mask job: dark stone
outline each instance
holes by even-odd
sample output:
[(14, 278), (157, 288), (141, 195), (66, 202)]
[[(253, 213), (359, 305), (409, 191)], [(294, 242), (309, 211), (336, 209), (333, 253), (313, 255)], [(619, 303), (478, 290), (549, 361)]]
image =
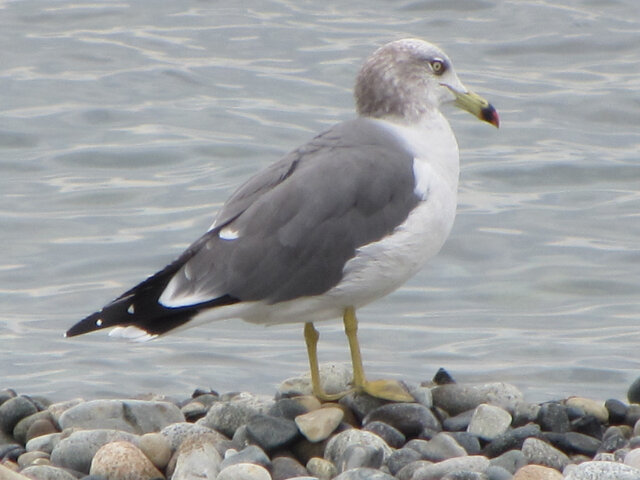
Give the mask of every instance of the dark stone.
[(376, 409), (368, 414), (363, 421), (363, 426), (374, 421), (380, 421), (389, 424), (401, 432), (408, 437), (413, 437), (418, 435), (426, 428), (439, 431), (441, 427), (439, 422), (429, 408), (419, 404), (413, 403), (395, 403), (385, 405)]
[(535, 424), (530, 424), (525, 426), (516, 428), (498, 436), (489, 443), (483, 450), (483, 454), (490, 458), (496, 457), (509, 450), (521, 448), (525, 439), (530, 437), (541, 438), (541, 431), (539, 426)]
[(207, 395), (211, 395), (217, 397), (215, 398), (219, 398), (219, 393), (211, 389), (202, 389), (198, 388), (193, 391), (191, 398), (196, 399), (202, 396)]
[(451, 472), (440, 478), (443, 480), (488, 480), (488, 477), (484, 473), (478, 472), (461, 470), (459, 471)]
[(615, 399), (610, 399), (605, 402), (605, 407), (609, 414), (609, 424), (615, 425), (624, 423), (628, 409), (627, 405), (620, 401)]
[(386, 423), (378, 421), (374, 421), (367, 424), (363, 429), (364, 430), (374, 433), (381, 437), (387, 444), (393, 448), (401, 448), (406, 443), (406, 439), (405, 435), (397, 429)]
[(445, 369), (441, 367), (436, 373), (432, 380), (435, 385), (440, 385), (451, 384), (456, 383), (452, 376)]
[(19, 396), (8, 399), (0, 407), (0, 430), (7, 433), (11, 433), (18, 422), (22, 419), (37, 412), (37, 409), (33, 402), (28, 398), (24, 396)]
[(269, 470), (271, 467), (271, 462), (269, 458), (263, 450), (257, 446), (253, 445), (250, 445), (232, 455), (226, 456), (222, 461), (220, 465), (220, 470), (232, 465), (240, 463), (249, 463), (262, 466)]
[(563, 433), (569, 431), (570, 427), (569, 418), (566, 406), (556, 403), (547, 403), (542, 404), (537, 416), (536, 423), (541, 426), (542, 431), (550, 432)]
[(16, 461), (18, 457), (26, 451), (21, 444), (16, 444), (12, 443), (10, 444), (0, 445), (0, 461), (9, 460)]
[(5, 390), (0, 390), (0, 406), (8, 400), (17, 396), (17, 393), (12, 389), (3, 389)]
[(612, 453), (619, 449), (625, 447), (628, 443), (628, 439), (620, 428), (615, 426), (613, 426), (608, 428), (603, 436), (602, 442), (597, 452), (605, 452)]
[(284, 398), (275, 402), (273, 406), (268, 410), (268, 415), (275, 417), (285, 418), (290, 420), (294, 420), (296, 416), (308, 413), (308, 409), (297, 400), (290, 398)]
[(585, 415), (576, 419), (571, 422), (571, 430), (575, 432), (581, 433), (598, 439), (602, 439), (603, 433), (603, 426), (595, 416), (591, 415)]
[(403, 468), (407, 465), (422, 458), (419, 452), (411, 448), (402, 448), (393, 452), (389, 458), (387, 462), (387, 466), (392, 474), (395, 475)]
[(634, 426), (640, 418), (640, 405), (636, 404), (632, 404), (634, 405), (629, 405), (626, 414), (624, 424)]
[(638, 377), (630, 386), (627, 393), (627, 396), (629, 403), (640, 403), (640, 377)]
[(584, 455), (590, 457), (595, 456), (601, 443), (598, 439), (577, 432), (557, 433), (549, 432), (543, 434), (544, 439), (545, 439), (554, 446), (568, 455), (577, 454)]
[(256, 415), (248, 420), (246, 432), (248, 439), (261, 447), (267, 452), (271, 452), (290, 444), (298, 437), (299, 433), (297, 426), (292, 420), (264, 415)]
[(513, 474), (503, 468), (499, 466), (491, 466), (484, 472), (488, 480), (510, 480), (513, 478)]
[(384, 405), (388, 404), (388, 401), (376, 398), (369, 395), (355, 392), (351, 392), (339, 400), (339, 403), (350, 410), (356, 417), (358, 421), (362, 422), (363, 418), (371, 412)]
[(465, 432), (448, 432), (448, 434), (456, 440), (458, 444), (464, 448), (468, 455), (477, 455), (481, 453), (481, 447), (479, 439), (475, 435)]
[(285, 480), (297, 477), (301, 477), (308, 476), (309, 474), (305, 467), (293, 458), (283, 456), (273, 458), (272, 463), (272, 468), (271, 472), (272, 480)]
[(523, 453), (519, 450), (510, 450), (490, 460), (490, 465), (495, 467), (499, 467), (513, 474), (518, 470), (527, 464), (527, 459)]
[(454, 416), (444, 419), (442, 423), (445, 431), (454, 432), (466, 431), (475, 410), (476, 409), (472, 409)]

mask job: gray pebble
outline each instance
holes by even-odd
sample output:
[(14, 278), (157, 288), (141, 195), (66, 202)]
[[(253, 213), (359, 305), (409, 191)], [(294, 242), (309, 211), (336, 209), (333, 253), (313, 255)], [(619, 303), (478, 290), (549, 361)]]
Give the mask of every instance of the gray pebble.
[(174, 455), (176, 460), (171, 477), (172, 480), (192, 480), (202, 478), (216, 478), (221, 469), (222, 457), (219, 453), (216, 447), (216, 442), (220, 439), (214, 433), (188, 437), (184, 440)]
[(62, 438), (62, 433), (52, 433), (54, 434), (42, 435), (34, 438), (28, 441), (25, 447), (27, 451), (38, 451), (45, 452), (50, 454)]
[(132, 400), (95, 400), (79, 404), (65, 411), (59, 418), (59, 424), (62, 429), (70, 428), (93, 429), (112, 429), (137, 434), (141, 434), (159, 431), (166, 426), (178, 422), (185, 422), (184, 416), (177, 406), (168, 402)]
[(271, 473), (273, 480), (285, 480), (293, 478), (308, 476), (308, 472), (306, 468), (295, 459), (290, 457), (281, 456), (271, 459), (272, 466)]
[(85, 430), (73, 432), (70, 436), (59, 441), (53, 449), (51, 453), (51, 462), (55, 465), (85, 473), (89, 473), (92, 458), (101, 446), (107, 443), (117, 441), (128, 441), (137, 445), (137, 437), (130, 433), (114, 430)]
[(76, 480), (75, 476), (61, 468), (45, 465), (34, 465), (23, 469), (20, 473), (26, 477), (41, 480)]
[(29, 429), (36, 421), (41, 420), (48, 420), (51, 425), (52, 417), (48, 409), (43, 411), (37, 412), (23, 418), (17, 423), (13, 429), (13, 436), (19, 443), (25, 444), (27, 440), (27, 433)]
[(390, 475), (385, 473), (378, 470), (367, 468), (356, 468), (344, 472), (333, 479), (336, 480), (396, 480)]
[(413, 403), (393, 403), (379, 407), (368, 414), (363, 421), (364, 426), (373, 421), (380, 421), (388, 424), (392, 426), (408, 437), (415, 437), (425, 429), (440, 430), (441, 426), (439, 422), (429, 408), (419, 404)]
[(451, 472), (460, 471), (468, 471), (482, 473), (487, 470), (490, 464), (488, 458), (481, 456), (468, 456), (464, 457), (453, 458), (422, 467), (416, 470), (411, 478), (413, 480), (428, 480), (441, 478)]
[(195, 425), (201, 425), (217, 431), (231, 438), (240, 426), (246, 424), (250, 417), (258, 414), (258, 411), (248, 405), (229, 401), (217, 403), (210, 408), (205, 417), (197, 421)]
[(406, 437), (400, 431), (384, 422), (377, 421), (373, 421), (364, 426), (363, 430), (374, 433), (381, 437), (391, 448), (401, 448), (406, 442)]
[(367, 394), (363, 394), (355, 392), (351, 392), (340, 399), (339, 403), (352, 411), (358, 420), (360, 421), (371, 412), (389, 403), (387, 401), (373, 397)]
[(625, 480), (640, 480), (640, 470), (623, 464), (612, 462), (594, 461), (590, 461), (576, 465), (572, 465), (566, 470), (565, 480), (602, 480), (606, 479)]
[(501, 467), (497, 466), (490, 465), (485, 472), (488, 480), (510, 480), (513, 478), (513, 474), (507, 470)]
[(501, 455), (491, 459), (490, 461), (490, 465), (502, 468), (513, 474), (519, 469), (527, 464), (527, 460), (523, 453), (519, 450), (509, 450)]
[(443, 428), (447, 431), (466, 431), (470, 423), (476, 409), (471, 409), (451, 417), (449, 417), (443, 420)]
[(179, 422), (168, 426), (162, 429), (160, 433), (168, 439), (172, 450), (176, 450), (185, 439), (193, 435), (212, 434), (220, 436), (220, 440), (228, 440), (227, 437), (220, 433), (205, 426), (183, 422)]
[(630, 386), (627, 393), (627, 398), (630, 403), (640, 404), (640, 377), (638, 377)]
[(576, 454), (585, 455), (589, 457), (593, 457), (599, 449), (601, 442), (595, 438), (576, 432), (568, 432), (564, 434), (548, 433), (544, 433), (544, 438), (550, 442), (554, 446), (567, 454)]
[(343, 452), (339, 461), (336, 465), (338, 471), (343, 472), (350, 469), (359, 468), (368, 468), (379, 469), (382, 464), (383, 454), (382, 450), (369, 446), (365, 446), (352, 444), (348, 446), (344, 452)]
[(266, 415), (256, 415), (248, 420), (246, 427), (247, 435), (250, 441), (257, 444), (266, 451), (270, 452), (286, 446), (292, 443), (300, 434), (295, 422), (286, 418), (274, 417)]
[(478, 386), (467, 386), (456, 384), (448, 384), (435, 387), (432, 391), (434, 405), (443, 409), (453, 416), (466, 411), (474, 409), (479, 405), (485, 403), (501, 407), (510, 412), (514, 412), (523, 401), (523, 395), (521, 391), (511, 384), (503, 383), (491, 383)]
[(235, 453), (226, 455), (220, 467), (222, 470), (228, 466), (239, 463), (250, 463), (260, 465), (268, 469), (271, 469), (271, 461), (264, 451), (259, 447), (254, 445), (250, 445), (245, 448)]
[(6, 433), (12, 433), (14, 428), (18, 422), (24, 418), (36, 413), (37, 409), (33, 402), (28, 398), (24, 396), (18, 396), (10, 398), (0, 405), (0, 430)]
[(381, 450), (383, 455), (383, 464), (387, 461), (392, 452), (391, 448), (378, 436), (370, 432), (352, 429), (340, 433), (332, 437), (327, 444), (325, 449), (324, 458), (330, 461), (336, 466), (340, 463), (343, 454), (346, 450), (348, 446), (354, 444), (364, 446), (370, 446), (377, 450)]
[(492, 440), (498, 436), (506, 432), (511, 424), (512, 418), (510, 414), (505, 410), (499, 407), (485, 404), (480, 404), (475, 409), (467, 430), (468, 432), (477, 436), (485, 440)]
[(403, 448), (393, 451), (387, 462), (387, 465), (391, 473), (391, 474), (395, 475), (403, 468), (407, 465), (418, 460), (421, 460), (421, 456), (419, 452), (411, 448)]
[(329, 461), (322, 458), (315, 457), (310, 459), (307, 463), (306, 468), (310, 474), (316, 477), (321, 480), (328, 480), (332, 479), (336, 476), (338, 472), (336, 466)]
[(218, 480), (272, 480), (272, 478), (268, 471), (263, 467), (258, 465), (252, 464), (241, 463), (239, 464), (231, 465), (220, 471), (217, 477), (212, 477)]
[(529, 464), (534, 464), (546, 466), (561, 471), (570, 463), (569, 457), (559, 450), (545, 442), (536, 438), (527, 438), (522, 445), (522, 452)]
[(487, 457), (492, 458), (512, 449), (520, 449), (525, 439), (531, 437), (541, 437), (540, 426), (533, 424), (532, 424), (516, 428), (496, 437), (496, 438), (484, 448), (483, 452)]
[(440, 476), (441, 480), (488, 480), (488, 477), (484, 473), (469, 471), (454, 471), (456, 472), (451, 472), (441, 477)]
[(414, 449), (420, 453), (421, 459), (435, 462), (439, 462), (450, 458), (466, 456), (467, 454), (466, 450), (457, 443), (454, 438), (447, 433), (441, 432), (428, 441), (415, 439), (408, 442), (404, 447)]
[(275, 404), (269, 409), (268, 414), (270, 416), (286, 418), (293, 421), (297, 416), (305, 414), (309, 412), (305, 405), (293, 398), (284, 398), (275, 402)]
[(540, 426), (543, 431), (562, 433), (569, 431), (570, 427), (569, 416), (568, 417), (567, 407), (558, 403), (544, 403), (538, 412), (536, 421)]
[(477, 455), (481, 453), (481, 448), (479, 439), (476, 436), (466, 432), (445, 432), (449, 435), (456, 440), (459, 445), (464, 448), (468, 455)]

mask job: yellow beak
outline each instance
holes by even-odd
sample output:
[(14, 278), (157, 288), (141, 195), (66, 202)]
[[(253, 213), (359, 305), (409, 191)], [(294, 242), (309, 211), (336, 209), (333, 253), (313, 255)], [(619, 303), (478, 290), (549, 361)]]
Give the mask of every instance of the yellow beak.
[(470, 113), (478, 118), (491, 124), (498, 128), (499, 126), (499, 117), (497, 112), (493, 106), (484, 98), (470, 91), (461, 92), (447, 85), (447, 86), (454, 95), (455, 97), (454, 105)]

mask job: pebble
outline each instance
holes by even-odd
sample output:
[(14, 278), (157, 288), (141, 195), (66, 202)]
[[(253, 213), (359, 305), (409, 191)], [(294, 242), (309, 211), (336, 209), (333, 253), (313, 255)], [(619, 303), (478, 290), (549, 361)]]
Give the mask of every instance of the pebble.
[(220, 470), (220, 466), (222, 462), (222, 457), (215, 446), (220, 438), (212, 433), (190, 436), (183, 441), (174, 456), (175, 460), (175, 468), (168, 468), (168, 474), (172, 469), (171, 480), (190, 480), (200, 478), (216, 478)]
[(21, 395), (10, 398), (0, 405), (0, 430), (6, 433), (12, 433), (14, 428), (20, 420), (36, 413), (37, 409), (34, 403), (27, 397)]
[(524, 397), (521, 391), (511, 384), (503, 383), (493, 383), (477, 386), (467, 386), (453, 383), (438, 386), (432, 389), (433, 401), (434, 405), (443, 409), (451, 415), (457, 415), (468, 410), (475, 409), (479, 404), (486, 403), (501, 407), (510, 412), (515, 411), (519, 403), (524, 402)]
[(249, 419), (246, 425), (247, 436), (250, 441), (257, 444), (267, 452), (271, 452), (289, 445), (299, 436), (299, 430), (294, 421), (279, 417), (274, 417), (267, 415), (255, 415)]
[(19, 442), (23, 444), (27, 442), (27, 432), (34, 423), (38, 421), (44, 421), (54, 429), (45, 433), (51, 433), (56, 430), (53, 424), (51, 415), (46, 409), (32, 414), (23, 418), (17, 423), (13, 429), (13, 437)]
[(90, 475), (102, 476), (111, 480), (151, 480), (160, 478), (164, 478), (164, 476), (143, 453), (140, 449), (131, 443), (126, 441), (114, 441), (106, 444), (99, 448), (93, 457), (89, 471)]
[(356, 469), (352, 469), (342, 473), (333, 479), (335, 480), (395, 480), (393, 477), (381, 471), (369, 468), (358, 468)]
[(271, 473), (273, 480), (285, 480), (298, 477), (303, 477), (309, 475), (307, 469), (294, 458), (283, 456), (278, 456), (273, 459), (271, 463), (272, 463)]
[(487, 470), (490, 464), (487, 458), (483, 456), (467, 456), (444, 460), (440, 462), (422, 466), (413, 473), (412, 480), (418, 480), (437, 479), (445, 475), (450, 472), (463, 471), (469, 471), (481, 473)]
[(295, 423), (300, 432), (311, 442), (318, 442), (326, 439), (338, 426), (344, 417), (344, 413), (342, 409), (335, 407), (328, 407), (319, 409), (299, 415), (295, 417)]
[(540, 465), (552, 468), (561, 471), (570, 463), (569, 457), (561, 451), (547, 443), (531, 436), (524, 441), (521, 450), (528, 463)]
[(590, 461), (575, 465), (568, 466), (565, 472), (564, 480), (603, 480), (607, 479), (624, 480), (640, 480), (640, 470), (620, 463), (604, 461)]
[(425, 429), (429, 429), (439, 431), (441, 427), (440, 423), (431, 410), (423, 405), (415, 403), (391, 403), (377, 408), (369, 413), (363, 420), (364, 426), (373, 421), (380, 421), (388, 424), (395, 428), (409, 438), (417, 436)]
[(167, 437), (159, 433), (147, 433), (140, 437), (138, 446), (148, 459), (149, 458), (156, 468), (162, 470), (167, 466), (172, 454), (171, 446)]
[(343, 457), (347, 449), (351, 445), (357, 445), (371, 447), (375, 450), (380, 450), (382, 453), (382, 463), (386, 463), (392, 452), (391, 448), (378, 436), (369, 432), (355, 429), (351, 429), (340, 433), (332, 437), (327, 444), (325, 449), (324, 458), (330, 461), (335, 465), (340, 465), (343, 461)]
[(498, 436), (506, 432), (511, 424), (512, 418), (509, 412), (499, 407), (485, 404), (480, 404), (475, 408), (469, 424), (466, 431), (484, 440), (493, 440)]
[(272, 478), (268, 471), (264, 467), (257, 465), (246, 463), (241, 463), (239, 464), (235, 464), (225, 468), (219, 473), (217, 477), (211, 477), (217, 480), (272, 480)]
[(383, 422), (377, 421), (372, 421), (362, 428), (365, 430), (380, 436), (391, 448), (401, 448), (406, 442), (406, 437), (397, 429)]
[[(44, 480), (76, 480), (75, 476), (63, 469), (52, 466), (44, 465), (34, 465), (26, 468), (21, 471), (22, 474), (31, 479)], [(3, 478), (1, 474), (0, 472), (0, 478)]]
[(629, 466), (636, 468), (640, 468), (640, 447), (635, 449), (631, 450), (624, 455), (623, 463)]
[(605, 407), (604, 402), (600, 402), (590, 399), (576, 396), (568, 398), (565, 402), (565, 406), (579, 408), (587, 414), (592, 415), (598, 419), (598, 421), (604, 424), (608, 422), (609, 413)]
[(524, 441), (530, 437), (539, 437), (541, 434), (540, 427), (535, 424), (530, 424), (525, 426), (516, 428), (496, 437), (484, 448), (483, 453), (490, 458), (497, 456), (509, 450), (521, 448)]
[(517, 471), (512, 480), (563, 480), (563, 475), (555, 469), (539, 465), (527, 465)]
[(332, 479), (336, 476), (338, 472), (336, 466), (331, 462), (322, 458), (317, 457), (313, 457), (308, 461), (306, 465), (306, 469), (310, 475), (316, 476), (319, 480), (328, 480)]
[(243, 403), (227, 401), (214, 404), (209, 410), (204, 418), (198, 420), (196, 424), (215, 430), (230, 438), (234, 435), (235, 431), (241, 426), (246, 424), (250, 418), (260, 412), (250, 406)]
[(640, 403), (640, 377), (638, 377), (630, 386), (627, 393), (627, 398), (629, 403), (636, 404)]
[(271, 461), (265, 452), (257, 446), (251, 444), (240, 451), (227, 450), (225, 457), (220, 466), (221, 470), (231, 465), (239, 463), (250, 463), (260, 465), (268, 469), (271, 469)]
[(567, 406), (554, 402), (542, 404), (537, 416), (537, 422), (543, 431), (561, 433), (567, 432), (570, 428), (570, 424)]
[(185, 422), (184, 416), (177, 406), (169, 402), (130, 400), (96, 400), (82, 403), (68, 409), (61, 414), (58, 423), (62, 429), (72, 428), (87, 429), (105, 428), (137, 434), (156, 432), (168, 425), (178, 422)]
[[(348, 391), (353, 377), (351, 366), (346, 363), (324, 363), (319, 366), (320, 382), (321, 386), (327, 394), (335, 394)], [(294, 377), (284, 380), (278, 388), (278, 397), (292, 397), (302, 395), (312, 395), (312, 389), (310, 376), (308, 373), (298, 377)]]

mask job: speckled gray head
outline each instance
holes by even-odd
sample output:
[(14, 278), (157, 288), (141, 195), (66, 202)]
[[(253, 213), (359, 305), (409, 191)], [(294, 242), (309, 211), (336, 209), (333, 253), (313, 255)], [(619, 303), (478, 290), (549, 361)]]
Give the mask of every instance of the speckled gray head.
[(448, 57), (441, 49), (434, 45), (419, 39), (402, 39), (387, 44), (375, 51), (365, 62), (356, 79), (355, 94), (358, 115), (377, 118), (387, 118), (392, 117), (409, 122), (419, 121), (424, 115), (437, 111), (443, 103), (452, 103), (497, 127), (499, 123), (498, 116), (494, 108), (483, 98), (467, 90), (458, 78)]

